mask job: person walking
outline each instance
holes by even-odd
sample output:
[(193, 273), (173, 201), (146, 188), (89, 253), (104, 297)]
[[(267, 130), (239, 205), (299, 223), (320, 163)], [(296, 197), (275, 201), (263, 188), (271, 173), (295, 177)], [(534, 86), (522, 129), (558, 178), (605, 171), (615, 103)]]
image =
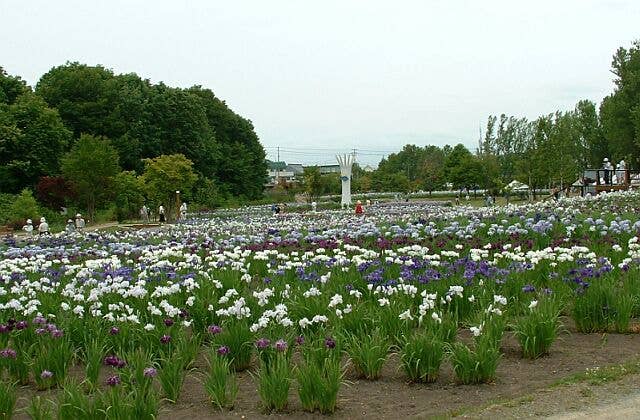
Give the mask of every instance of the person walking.
[(159, 221), (160, 223), (164, 223), (166, 221), (165, 216), (165, 210), (162, 204), (159, 207), (158, 211), (159, 217)]

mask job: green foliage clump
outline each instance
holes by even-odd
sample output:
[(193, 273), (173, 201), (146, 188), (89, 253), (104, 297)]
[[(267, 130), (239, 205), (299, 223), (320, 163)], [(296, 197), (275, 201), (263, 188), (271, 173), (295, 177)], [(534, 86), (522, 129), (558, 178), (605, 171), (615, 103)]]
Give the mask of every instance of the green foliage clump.
[(445, 354), (444, 350), (445, 344), (440, 338), (431, 333), (423, 331), (415, 333), (407, 338), (401, 350), (401, 364), (404, 371), (411, 382), (424, 382), (428, 383), (437, 381), (441, 364)]
[(131, 171), (124, 171), (117, 174), (114, 178), (114, 188), (115, 198), (114, 202), (116, 209), (116, 216), (119, 223), (129, 218), (136, 217), (144, 202), (143, 185), (140, 179)]
[(96, 207), (111, 197), (113, 189), (113, 180), (120, 170), (118, 162), (119, 158), (117, 151), (107, 139), (83, 134), (68, 153), (63, 157), (61, 167), (64, 176), (73, 186), (78, 195), (78, 199), (86, 205), (90, 220), (94, 219)]
[(365, 333), (363, 332), (352, 334), (348, 337), (346, 345), (346, 351), (355, 368), (358, 375), (370, 380), (374, 380), (380, 377), (382, 368), (387, 358), (389, 349), (389, 344), (387, 338), (378, 328), (371, 333)]
[(37, 226), (37, 222), (40, 215), (42, 214), (37, 202), (33, 196), (32, 190), (24, 189), (15, 199), (9, 209), (6, 218), (6, 223), (15, 228), (19, 228), (25, 223), (27, 219), (32, 219), (34, 223), (34, 226)]
[(561, 327), (559, 319), (560, 311), (557, 301), (551, 298), (547, 298), (539, 301), (532, 301), (529, 307), (530, 312), (519, 319), (513, 328), (516, 337), (521, 345), (524, 357), (531, 359), (537, 358), (548, 353), (551, 346), (555, 340)]

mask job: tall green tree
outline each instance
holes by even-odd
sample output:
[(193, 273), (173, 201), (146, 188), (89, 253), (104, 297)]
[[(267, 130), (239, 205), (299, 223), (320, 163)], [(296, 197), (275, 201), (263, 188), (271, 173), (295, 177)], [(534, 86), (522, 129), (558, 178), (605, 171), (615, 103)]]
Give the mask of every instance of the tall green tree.
[(138, 213), (144, 202), (144, 186), (141, 179), (132, 171), (123, 171), (114, 176), (114, 203), (116, 207), (116, 216), (118, 221), (121, 222), (129, 218), (138, 218)]
[(303, 178), (304, 191), (308, 194), (311, 199), (315, 199), (320, 196), (323, 192), (322, 188), (323, 188), (322, 176), (318, 167), (313, 166), (311, 167), (305, 167), (302, 178)]
[(77, 193), (78, 198), (86, 207), (90, 219), (95, 219), (95, 211), (97, 207), (113, 196), (113, 181), (120, 168), (118, 162), (119, 158), (116, 150), (107, 139), (83, 134), (69, 152), (63, 157), (61, 166), (64, 177), (72, 183)]
[(10, 76), (0, 65), (0, 102), (9, 105), (13, 104), (17, 99), (20, 96), (30, 91), (30, 89), (22, 79), (18, 76)]
[(580, 164), (584, 168), (599, 168), (604, 158), (609, 156), (609, 146), (603, 134), (597, 109), (594, 102), (587, 100), (581, 100), (576, 106), (573, 114), (579, 138), (578, 144), (581, 150)]
[(45, 102), (27, 89), (24, 93), (14, 99), (11, 105), (0, 104), (0, 191), (15, 193), (26, 187), (33, 188), (41, 176), (58, 174), (59, 170), (59, 160), (68, 147), (71, 134), (64, 126), (56, 110), (49, 108)]
[(162, 155), (152, 159), (145, 159), (145, 171), (141, 178), (148, 197), (153, 201), (155, 205), (163, 205), (170, 220), (175, 217), (176, 212), (177, 190), (183, 196), (188, 196), (191, 192), (194, 184), (198, 176), (193, 169), (193, 163), (182, 154), (176, 154), (172, 155)]
[(636, 167), (640, 164), (640, 41), (635, 41), (630, 48), (619, 48), (613, 56), (612, 67), (612, 72), (615, 76), (614, 83), (616, 88), (612, 94), (603, 99), (600, 110), (603, 134), (609, 145), (610, 159), (618, 160), (623, 158)]

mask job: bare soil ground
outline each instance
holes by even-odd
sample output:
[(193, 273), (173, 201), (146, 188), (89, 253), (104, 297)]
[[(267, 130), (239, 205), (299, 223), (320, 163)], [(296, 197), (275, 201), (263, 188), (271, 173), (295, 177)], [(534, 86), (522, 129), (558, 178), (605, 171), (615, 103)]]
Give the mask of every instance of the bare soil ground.
[[(405, 417), (425, 418), (454, 416), (479, 407), (483, 407), (495, 401), (511, 400), (547, 388), (556, 382), (572, 374), (582, 372), (589, 368), (614, 364), (640, 357), (640, 335), (600, 334), (581, 334), (567, 331), (552, 347), (551, 354), (546, 357), (532, 361), (521, 359), (519, 345), (511, 334), (505, 334), (502, 350), (504, 354), (498, 368), (496, 381), (492, 384), (478, 385), (457, 385), (451, 368), (448, 362), (443, 363), (440, 379), (434, 384), (408, 384), (399, 366), (397, 356), (392, 355), (385, 365), (381, 379), (374, 381), (357, 379), (349, 373), (339, 395), (339, 407), (334, 416), (338, 418), (358, 418), (395, 419)], [(293, 384), (288, 412), (267, 415), (261, 411), (256, 387), (248, 373), (244, 372), (238, 375), (240, 389), (235, 409), (231, 411), (217, 412), (208, 403), (203, 387), (194, 374), (188, 377), (179, 401), (174, 405), (164, 405), (160, 419), (225, 418), (261, 418), (276, 417), (299, 418), (321, 418), (320, 414), (313, 414), (302, 411)], [(558, 407), (541, 400), (547, 410), (541, 410), (540, 415), (558, 413)], [(571, 409), (572, 394), (582, 392), (578, 389), (568, 394), (565, 410)], [(500, 413), (493, 413), (484, 418), (497, 418)], [(529, 411), (514, 414), (516, 418), (526, 415)], [(553, 402), (553, 392), (548, 401)]]
[[(333, 418), (349, 418), (394, 419), (406, 417), (415, 418), (445, 418), (459, 416), (466, 418), (499, 418), (544, 417), (558, 414), (571, 416), (573, 411), (589, 409), (589, 404), (605, 404), (624, 399), (635, 413), (639, 412), (640, 395), (636, 385), (640, 375), (627, 375), (622, 380), (597, 387), (582, 383), (550, 388), (555, 383), (573, 374), (582, 373), (588, 368), (608, 366), (640, 358), (640, 334), (580, 334), (569, 328), (554, 344), (549, 355), (534, 361), (522, 359), (518, 343), (510, 333), (505, 334), (502, 347), (503, 355), (498, 367), (495, 383), (480, 385), (457, 385), (449, 361), (443, 363), (440, 377), (434, 384), (408, 384), (400, 368), (397, 355), (391, 355), (385, 365), (380, 379), (376, 381), (357, 379), (349, 370), (339, 394), (338, 408)], [(199, 356), (194, 370), (187, 375), (180, 397), (176, 404), (162, 403), (159, 419), (177, 420), (243, 418), (324, 418), (321, 414), (304, 412), (298, 400), (295, 381), (291, 388), (288, 411), (268, 414), (262, 411), (256, 385), (248, 372), (238, 373), (239, 392), (234, 410), (217, 411), (208, 401), (202, 381), (206, 366), (203, 358)], [(33, 394), (54, 399), (56, 392), (37, 393), (28, 387), (20, 390), (19, 407), (25, 407)], [(83, 369), (77, 368), (73, 370), (79, 374)], [(23, 413), (16, 418), (27, 418)], [(575, 417), (557, 417), (564, 420)]]

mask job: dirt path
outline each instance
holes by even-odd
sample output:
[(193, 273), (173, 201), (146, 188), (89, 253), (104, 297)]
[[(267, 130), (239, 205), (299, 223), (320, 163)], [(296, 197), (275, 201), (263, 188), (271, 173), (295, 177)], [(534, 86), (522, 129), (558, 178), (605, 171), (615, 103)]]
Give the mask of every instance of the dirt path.
[(582, 382), (542, 389), (526, 396), (492, 405), (478, 411), (465, 413), (459, 418), (480, 419), (513, 419), (526, 417), (535, 418), (547, 418), (555, 420), (600, 419), (616, 420), (621, 419), (640, 419), (640, 374), (630, 374), (618, 380), (597, 385), (587, 382)]

